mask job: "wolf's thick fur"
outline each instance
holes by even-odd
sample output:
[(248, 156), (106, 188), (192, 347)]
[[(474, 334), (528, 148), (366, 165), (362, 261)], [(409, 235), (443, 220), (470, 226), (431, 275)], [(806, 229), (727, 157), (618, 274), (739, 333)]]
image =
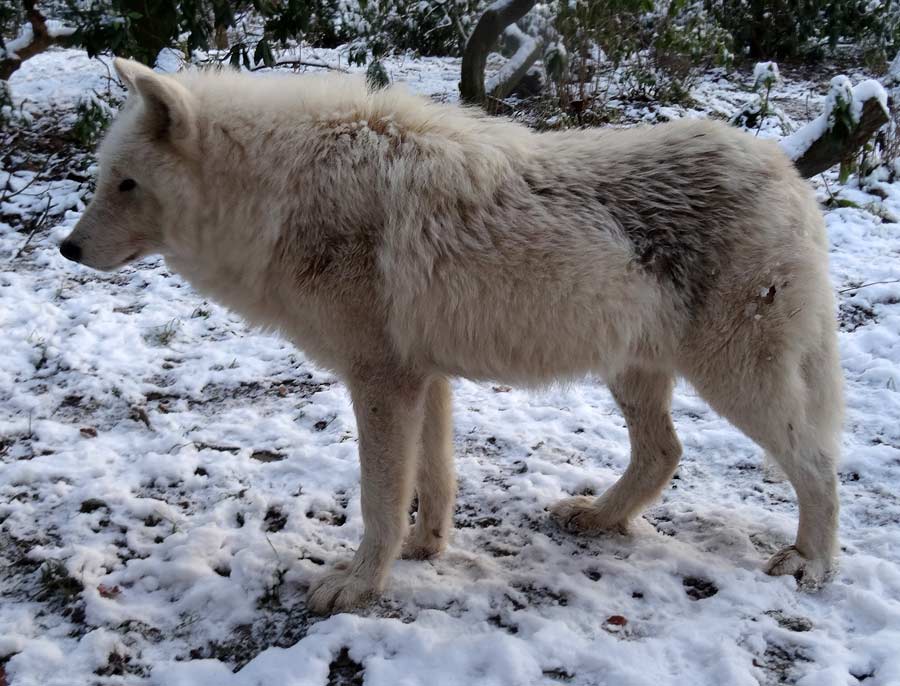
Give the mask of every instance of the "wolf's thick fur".
[[(552, 514), (567, 529), (585, 534), (622, 528), (658, 495), (676, 468), (682, 450), (668, 412), (674, 379), (681, 374), (717, 410), (772, 455), (795, 486), (801, 510), (796, 544), (774, 555), (767, 572), (796, 575), (812, 585), (824, 579), (835, 553), (838, 510), (836, 483), (842, 396), (823, 222), (809, 188), (777, 147), (720, 124), (697, 119), (629, 130), (535, 133), (514, 123), (426, 100), (395, 87), (369, 94), (362, 80), (346, 76), (266, 77), (191, 71), (169, 78), (132, 63), (117, 61), (117, 69), (133, 94), (101, 146), (98, 193), (64, 246), (64, 253), (92, 267), (110, 270), (148, 252), (158, 252), (196, 287), (260, 325), (281, 330), (318, 363), (337, 372), (350, 388), (358, 423), (365, 535), (354, 559), (311, 585), (309, 605), (319, 611), (348, 609), (381, 590), (395, 556), (427, 557), (441, 552), (449, 536), (455, 495), (449, 376), (532, 385), (594, 373), (607, 380), (629, 426), (633, 460), (620, 480), (600, 498), (570, 498), (554, 506)], [(406, 515), (414, 487), (418, 495), (418, 521), (409, 533)]]

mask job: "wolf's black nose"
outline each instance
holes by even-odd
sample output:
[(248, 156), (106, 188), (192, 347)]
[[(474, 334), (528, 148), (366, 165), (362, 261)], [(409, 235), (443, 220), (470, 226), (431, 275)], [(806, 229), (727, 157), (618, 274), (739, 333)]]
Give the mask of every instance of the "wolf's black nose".
[(77, 262), (81, 259), (81, 247), (70, 241), (64, 241), (60, 246), (60, 252), (66, 259)]

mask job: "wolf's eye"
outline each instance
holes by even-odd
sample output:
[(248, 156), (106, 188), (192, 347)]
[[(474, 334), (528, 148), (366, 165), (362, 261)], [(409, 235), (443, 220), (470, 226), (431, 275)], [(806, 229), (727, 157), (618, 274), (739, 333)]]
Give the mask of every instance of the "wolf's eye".
[(125, 192), (133, 190), (137, 185), (134, 180), (129, 178), (124, 180), (119, 184), (118, 189), (121, 192)]

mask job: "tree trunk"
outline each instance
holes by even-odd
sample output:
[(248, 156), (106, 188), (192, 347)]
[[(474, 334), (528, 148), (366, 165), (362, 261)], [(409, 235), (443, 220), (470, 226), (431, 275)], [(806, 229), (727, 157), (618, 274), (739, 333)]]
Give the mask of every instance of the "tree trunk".
[(220, 24), (215, 26), (215, 45), (217, 49), (224, 50), (228, 48), (229, 44), (227, 30), (227, 26)]
[(470, 104), (482, 104), (486, 98), (484, 76), (487, 56), (503, 32), (507, 27), (525, 16), (537, 0), (497, 0), (491, 4), (480, 18), (467, 42), (464, 52), (461, 69), (460, 91), (463, 102)]

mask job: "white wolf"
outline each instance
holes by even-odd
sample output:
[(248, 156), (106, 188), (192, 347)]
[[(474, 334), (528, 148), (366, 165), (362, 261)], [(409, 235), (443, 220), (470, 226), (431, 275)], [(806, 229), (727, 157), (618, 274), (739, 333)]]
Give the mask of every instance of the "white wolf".
[[(795, 487), (801, 513), (796, 543), (773, 556), (765, 571), (793, 575), (814, 586), (824, 579), (835, 555), (838, 508), (836, 469), (842, 409), (842, 390), (823, 221), (809, 188), (777, 147), (718, 123), (692, 120), (630, 130), (535, 133), (519, 125), (413, 95), (398, 86), (370, 93), (361, 79), (342, 75), (253, 77), (230, 72), (189, 71), (173, 76), (158, 75), (136, 63), (118, 60), (115, 67), (132, 94), (101, 145), (97, 194), (61, 250), (64, 257), (108, 271), (149, 253), (159, 253), (197, 288), (260, 325), (276, 328), (349, 385), (358, 424), (364, 538), (353, 559), (312, 583), (308, 605), (320, 613), (348, 609), (378, 594), (398, 553), (418, 558), (439, 554), (448, 540), (454, 508), (450, 376), (532, 385), (594, 373), (607, 380), (629, 426), (632, 460), (621, 479), (599, 498), (573, 497), (554, 505), (552, 514), (567, 530), (590, 534), (622, 528), (658, 495), (675, 470), (682, 451), (668, 411), (675, 377), (681, 375), (720, 413), (774, 457)], [(410, 531), (406, 514), (415, 488), (419, 499), (416, 522)]]

